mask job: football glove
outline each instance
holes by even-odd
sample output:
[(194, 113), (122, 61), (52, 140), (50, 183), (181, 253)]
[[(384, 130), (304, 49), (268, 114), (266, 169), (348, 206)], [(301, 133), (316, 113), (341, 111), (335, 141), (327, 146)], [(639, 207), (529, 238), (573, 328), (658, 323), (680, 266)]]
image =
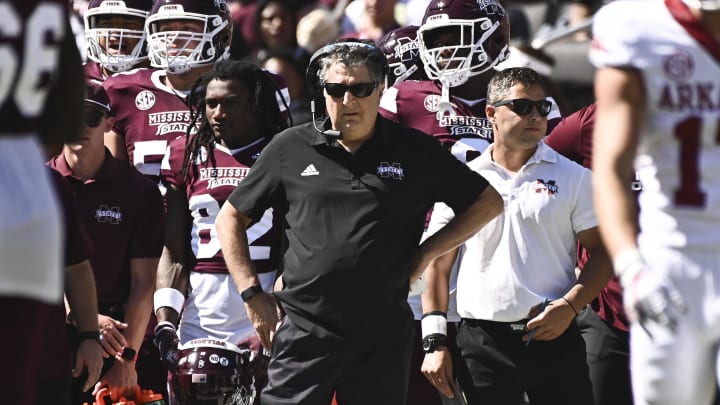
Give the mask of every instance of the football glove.
[(178, 362), (179, 352), (178, 347), (179, 341), (175, 326), (168, 322), (160, 322), (155, 328), (155, 333), (154, 344), (159, 348), (161, 362), (171, 371), (176, 371)]

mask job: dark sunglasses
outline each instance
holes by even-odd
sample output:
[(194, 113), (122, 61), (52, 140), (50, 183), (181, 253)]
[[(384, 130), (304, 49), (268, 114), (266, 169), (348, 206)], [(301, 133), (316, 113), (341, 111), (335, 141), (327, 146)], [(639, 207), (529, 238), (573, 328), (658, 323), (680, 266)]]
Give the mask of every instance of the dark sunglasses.
[(546, 100), (534, 101), (524, 98), (519, 99), (505, 100), (492, 104), (492, 106), (497, 107), (507, 105), (512, 105), (512, 110), (519, 115), (529, 115), (532, 111), (533, 107), (537, 108), (537, 110), (540, 116), (544, 117), (548, 116), (552, 108), (552, 103)]
[(347, 85), (339, 83), (325, 83), (325, 91), (331, 96), (335, 98), (342, 98), (348, 90), (354, 97), (363, 98), (369, 96), (379, 84), (371, 81), (370, 83), (356, 83), (351, 85)]
[(95, 109), (85, 110), (85, 126), (89, 128), (95, 128), (99, 126), (105, 114), (104, 112)]

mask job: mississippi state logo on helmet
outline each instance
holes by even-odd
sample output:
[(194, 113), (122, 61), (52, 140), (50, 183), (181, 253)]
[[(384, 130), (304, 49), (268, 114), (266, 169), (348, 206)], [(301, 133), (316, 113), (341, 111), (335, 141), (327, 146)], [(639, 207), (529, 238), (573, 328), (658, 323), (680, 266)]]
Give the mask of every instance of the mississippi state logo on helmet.
[[(184, 73), (195, 67), (208, 65), (228, 58), (232, 32), (232, 24), (226, 0), (156, 0), (150, 12), (146, 25), (148, 52), (151, 66), (158, 68), (165, 69), (171, 73)], [(198, 33), (187, 28), (193, 24), (198, 26)]]
[(151, 0), (90, 0), (84, 19), (88, 59), (100, 64), (106, 69), (112, 72), (120, 72), (128, 70), (147, 59), (145, 51), (145, 38), (144, 29), (146, 20), (151, 4)]
[(181, 405), (248, 405), (253, 404), (256, 394), (250, 369), (250, 352), (242, 350), (232, 343), (209, 339), (196, 339), (188, 342), (181, 347), (175, 381), (175, 396)]
[(464, 84), (470, 77), (487, 71), (507, 58), (509, 47), (509, 19), (505, 10), (497, 0), (432, 0), (428, 6), (421, 25), (418, 30), (419, 53), (428, 78), (432, 80), (439, 80), (448, 86), (453, 87)]
[(391, 86), (406, 80), (425, 80), (426, 78), (419, 55), (417, 36), (417, 26), (410, 25), (401, 27), (393, 30), (385, 34), (378, 42), (378, 46), (385, 54), (388, 61), (389, 72), (388, 73), (388, 84)]

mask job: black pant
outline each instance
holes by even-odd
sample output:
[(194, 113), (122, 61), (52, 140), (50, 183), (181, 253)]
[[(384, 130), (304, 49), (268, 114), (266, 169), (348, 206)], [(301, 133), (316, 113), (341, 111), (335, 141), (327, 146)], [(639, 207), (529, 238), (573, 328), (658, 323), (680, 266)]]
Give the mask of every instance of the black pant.
[(587, 353), (587, 361), (593, 388), (596, 405), (633, 405), (632, 396), (629, 357), (629, 333), (606, 324), (591, 307), (587, 307), (577, 318), (578, 326), (586, 343)]
[(506, 323), (463, 319), (459, 325), (457, 339), (458, 352), (455, 358), (455, 373), (470, 405), (476, 404), (511, 405), (523, 404), (525, 391), (533, 405), (592, 405), (594, 401), (586, 362), (585, 344), (574, 321), (561, 336), (551, 341), (534, 340), (528, 345), (521, 340), (525, 331)]
[(261, 404), (266, 405), (319, 405), (330, 404), (334, 391), (339, 405), (396, 405), (405, 403), (414, 330), (409, 319), (402, 345), (392, 346), (381, 346), (369, 351), (354, 351), (350, 348), (340, 348), (329, 345), (324, 341), (299, 328), (290, 319), (287, 315), (274, 337), (272, 345), (272, 353), (268, 369), (268, 383), (261, 396)]

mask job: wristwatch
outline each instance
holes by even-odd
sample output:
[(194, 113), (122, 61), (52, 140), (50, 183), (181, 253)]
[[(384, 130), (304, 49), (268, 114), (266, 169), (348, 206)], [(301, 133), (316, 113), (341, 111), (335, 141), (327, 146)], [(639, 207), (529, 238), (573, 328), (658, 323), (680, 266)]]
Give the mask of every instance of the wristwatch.
[(445, 335), (439, 334), (433, 334), (423, 338), (422, 343), (422, 348), (425, 353), (431, 353), (435, 351), (440, 347), (447, 347), (447, 339)]
[(257, 285), (253, 285), (242, 291), (240, 295), (243, 302), (246, 302), (251, 298), (257, 294), (264, 292), (261, 286)]

